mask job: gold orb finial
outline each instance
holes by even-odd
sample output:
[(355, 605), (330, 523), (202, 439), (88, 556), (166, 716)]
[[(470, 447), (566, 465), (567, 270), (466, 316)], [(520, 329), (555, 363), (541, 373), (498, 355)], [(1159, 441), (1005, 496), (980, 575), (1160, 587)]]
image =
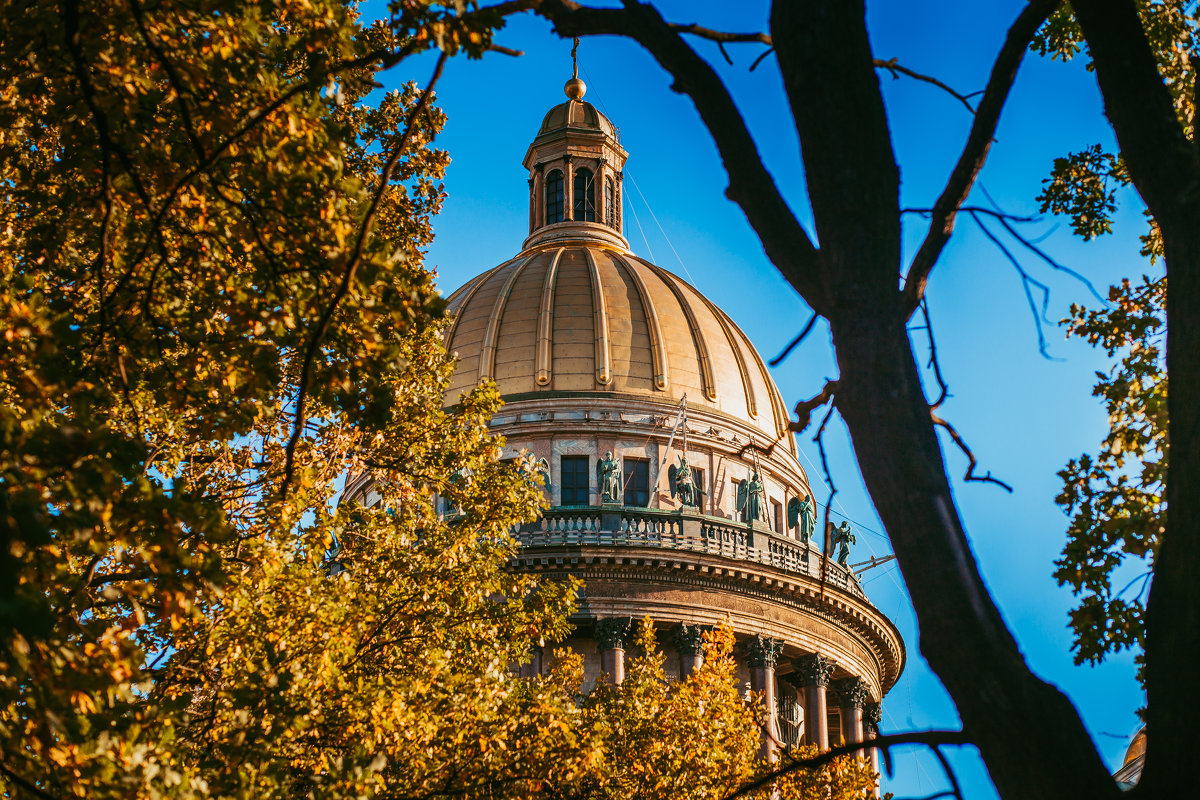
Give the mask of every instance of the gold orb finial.
[(567, 97), (572, 100), (581, 100), (586, 92), (586, 83), (577, 77), (574, 77), (565, 83), (564, 91)]

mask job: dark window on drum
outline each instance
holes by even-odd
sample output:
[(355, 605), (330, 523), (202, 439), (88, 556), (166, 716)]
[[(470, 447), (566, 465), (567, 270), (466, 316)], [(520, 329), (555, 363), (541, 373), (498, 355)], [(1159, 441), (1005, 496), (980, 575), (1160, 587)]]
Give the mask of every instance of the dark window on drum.
[(649, 461), (645, 459), (623, 458), (624, 472), (624, 490), (623, 501), (625, 506), (647, 507), (649, 503), (649, 485), (648, 476)]
[(561, 506), (585, 506), (589, 504), (590, 483), (589, 466), (589, 458), (585, 456), (562, 456), (560, 466)]
[(564, 213), (564, 183), (562, 171), (554, 170), (547, 175), (545, 183), (546, 209), (546, 223), (550, 224), (562, 222)]

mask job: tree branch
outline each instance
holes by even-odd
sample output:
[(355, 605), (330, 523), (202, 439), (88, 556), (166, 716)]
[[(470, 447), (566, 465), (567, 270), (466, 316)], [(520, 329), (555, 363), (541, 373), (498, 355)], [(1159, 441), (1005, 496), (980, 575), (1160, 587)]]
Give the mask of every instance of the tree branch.
[(726, 796), (725, 800), (732, 800), (752, 794), (769, 786), (779, 779), (795, 772), (815, 769), (824, 766), (841, 757), (860, 753), (865, 750), (876, 749), (888, 753), (892, 747), (915, 744), (933, 747), (948, 745), (958, 746), (972, 744), (963, 731), (927, 731), (884, 735), (858, 743), (832, 748), (816, 756), (802, 759), (794, 758), (784, 752), (789, 759), (788, 763), (775, 768), (756, 779), (745, 784)]
[(1060, 0), (1032, 0), (1011, 26), (995, 63), (962, 152), (934, 208), (928, 232), (909, 267), (903, 288), (905, 313), (910, 317), (915, 311), (924, 292), (931, 272), (953, 231), (957, 212), (968, 196), (986, 160), (1000, 116), (1027, 48), (1034, 34), (1058, 4)]
[(292, 433), (285, 448), (285, 464), (281, 495), (287, 498), (294, 469), (295, 451), (307, 420), (305, 412), (312, 369), (318, 349), (341, 302), (346, 296), (363, 259), (366, 243), (373, 229), (378, 210), (391, 180), (392, 173), (407, 148), (416, 129), (417, 118), (428, 108), (435, 87), (442, 74), (448, 55), (443, 51), (439, 56), (430, 80), (406, 119), (404, 132), (395, 145), (384, 166), (343, 272), (342, 278), (333, 296), (321, 316), (303, 355), (295, 405), (295, 415)]

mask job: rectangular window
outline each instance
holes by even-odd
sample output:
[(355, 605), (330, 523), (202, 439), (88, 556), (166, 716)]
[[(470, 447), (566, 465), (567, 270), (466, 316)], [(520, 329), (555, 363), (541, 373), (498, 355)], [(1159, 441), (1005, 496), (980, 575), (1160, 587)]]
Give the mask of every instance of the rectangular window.
[(589, 464), (589, 456), (561, 456), (560, 468), (561, 506), (585, 506), (589, 504), (590, 483)]
[(778, 534), (783, 535), (783, 508), (780, 502), (772, 498), (770, 502), (771, 507), (773, 530)]
[(698, 490), (697, 505), (700, 512), (703, 513), (705, 508), (705, 503), (707, 496), (707, 486), (705, 482), (705, 470), (694, 467), (690, 467), (695, 484)]
[(624, 478), (624, 492), (623, 501), (625, 506), (647, 507), (649, 503), (649, 461), (645, 459), (623, 458)]
[(741, 479), (733, 479), (731, 482), (731, 488), (732, 492), (730, 505), (731, 511), (730, 518), (736, 521), (745, 521), (743, 512), (738, 507), (739, 496), (743, 482)]

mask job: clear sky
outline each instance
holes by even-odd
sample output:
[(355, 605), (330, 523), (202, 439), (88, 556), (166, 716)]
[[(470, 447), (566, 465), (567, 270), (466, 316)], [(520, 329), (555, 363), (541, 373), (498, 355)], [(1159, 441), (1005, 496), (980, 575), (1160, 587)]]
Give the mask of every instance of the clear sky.
[[(1090, 393), (1095, 370), (1108, 368), (1102, 353), (1065, 337), (1057, 324), (1073, 302), (1096, 304), (1086, 287), (1021, 253), (1026, 268), (1052, 290), (1045, 329), (1051, 361), (1038, 354), (1037, 330), (1017, 273), (983, 235), (964, 219), (934, 273), (929, 293), (941, 364), (953, 395), (942, 410), (973, 447), (983, 467), (1015, 487), (1011, 495), (994, 486), (961, 482), (966, 462), (951, 446), (945, 453), (966, 527), (987, 583), (1034, 671), (1069, 694), (1110, 767), (1118, 767), (1143, 702), (1128, 653), (1099, 667), (1073, 666), (1066, 616), (1073, 599), (1050, 576), (1064, 541), (1067, 519), (1053, 501), (1065, 461), (1096, 446), (1107, 426), (1104, 411)], [(686, 278), (730, 314), (769, 359), (804, 326), (809, 310), (768, 261), (739, 209), (723, 197), (727, 181), (714, 146), (689, 100), (670, 91), (668, 77), (640, 47), (624, 39), (586, 38), (578, 51), (588, 99), (619, 125), (627, 152), (625, 233), (635, 251)], [(563, 100), (562, 85), (570, 75), (570, 47), (539, 17), (515, 17), (496, 41), (526, 52), (520, 59), (492, 53), (480, 61), (450, 60), (437, 95), (449, 121), (438, 142), (453, 158), (445, 183), (448, 196), (428, 260), (444, 293), (517, 253), (527, 232), (527, 175), (520, 162), (547, 109)], [(1000, 125), (981, 184), (1008, 213), (1029, 214), (1054, 157), (1098, 143), (1113, 144), (1093, 77), (1081, 62), (1065, 65), (1028, 55)], [(868, 19), (875, 55), (938, 77), (965, 94), (982, 89), (1008, 26), (1025, 4), (1020, 0), (959, 2), (868, 2)], [(931, 85), (883, 73), (881, 77), (902, 178), (902, 206), (932, 206), (964, 141), (971, 115), (955, 100)], [(774, 57), (748, 72), (761, 46), (733, 45), (734, 66), (726, 66), (714, 45), (695, 45), (723, 74), (783, 194), (809, 230), (803, 166)], [(958, 727), (954, 706), (920, 655), (915, 619), (894, 561), (862, 575), (868, 595), (901, 628), (910, 656), (904, 676), (885, 699), (883, 731)], [(1050, 219), (1025, 229), (1056, 259), (1086, 275), (1103, 293), (1108, 284), (1155, 269), (1138, 255), (1137, 235), (1143, 231), (1140, 202), (1126, 193), (1114, 235), (1088, 245), (1072, 238), (1067, 223)], [(859, 534), (852, 562), (891, 550), (864, 488), (843, 427), (837, 423), (826, 439), (838, 493), (833, 512), (850, 518)], [(789, 405), (814, 394), (835, 371), (827, 329), (822, 325), (773, 375)], [(728, 30), (767, 30), (768, 3), (659, 3), (668, 19)], [(897, 752), (897, 775), (883, 787), (899, 796), (924, 796), (947, 786), (933, 756), (914, 748)], [(969, 799), (996, 796), (973, 749), (950, 754)], [(801, 456), (819, 500), (824, 492), (811, 433), (800, 440)], [(423, 58), (386, 77), (389, 88), (409, 79), (425, 82), (433, 61)], [(921, 218), (905, 218), (905, 240), (910, 256), (926, 230)], [(969, 202), (985, 204), (978, 188)], [(925, 334), (915, 332), (919, 355)]]

